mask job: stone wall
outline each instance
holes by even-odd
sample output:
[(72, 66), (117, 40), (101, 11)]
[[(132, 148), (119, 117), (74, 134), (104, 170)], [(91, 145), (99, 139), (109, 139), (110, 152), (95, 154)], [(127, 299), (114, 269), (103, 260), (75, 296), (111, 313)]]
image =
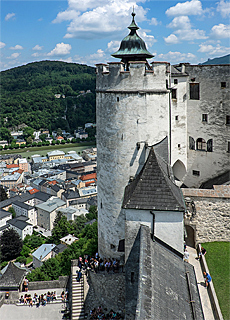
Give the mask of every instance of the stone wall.
[(29, 282), (29, 284), (28, 289), (31, 290), (50, 289), (59, 288), (65, 288), (68, 286), (69, 276), (60, 276), (58, 280), (45, 281)]
[[(187, 218), (185, 220), (185, 224), (189, 225), (194, 226), (195, 230), (195, 244), (207, 242), (220, 241), (230, 241), (230, 224), (229, 220), (230, 216), (230, 186), (214, 186), (214, 189), (182, 189), (183, 194), (185, 198), (187, 204), (188, 212)], [(191, 213), (191, 208), (189, 208), (189, 199), (194, 202), (195, 206), (195, 212)]]
[(93, 271), (89, 271), (88, 280), (88, 286), (89, 286), (87, 294), (85, 301), (85, 313), (89, 313), (93, 308), (98, 308), (100, 305), (104, 311), (108, 312), (112, 309), (117, 312), (124, 315), (125, 303), (125, 273), (111, 273), (107, 274), (107, 272), (103, 272), (95, 273)]

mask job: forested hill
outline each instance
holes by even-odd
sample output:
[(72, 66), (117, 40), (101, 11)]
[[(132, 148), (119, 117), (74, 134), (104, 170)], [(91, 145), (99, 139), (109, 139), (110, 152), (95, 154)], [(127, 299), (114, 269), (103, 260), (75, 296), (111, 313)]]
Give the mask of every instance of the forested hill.
[(227, 55), (222, 57), (210, 59), (207, 59), (209, 60), (203, 63), (200, 64), (204, 65), (213, 65), (218, 64), (216, 65), (221, 64), (230, 64), (230, 54)]
[[(54, 61), (41, 61), (14, 68), (1, 72), (1, 101), (0, 116), (1, 126), (8, 127), (15, 127), (23, 123), (36, 129), (45, 128), (52, 130), (60, 128), (72, 131), (77, 127), (83, 125), (87, 122), (95, 122), (95, 68), (84, 65)], [(88, 90), (92, 91), (85, 93), (81, 92)]]

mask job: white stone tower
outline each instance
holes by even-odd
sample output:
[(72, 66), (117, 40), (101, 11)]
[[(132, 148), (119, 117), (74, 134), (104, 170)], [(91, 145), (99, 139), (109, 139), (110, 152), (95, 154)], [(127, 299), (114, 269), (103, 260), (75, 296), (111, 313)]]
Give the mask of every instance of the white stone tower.
[(120, 257), (121, 253), (118, 250), (119, 241), (125, 239), (125, 217), (121, 208), (125, 189), (129, 181), (139, 173), (144, 164), (147, 155), (147, 146), (157, 143), (170, 134), (169, 122), (170, 114), (169, 91), (166, 86), (169, 81), (169, 64), (165, 62), (153, 62), (151, 67), (145, 59), (154, 57), (147, 50), (144, 42), (136, 32), (138, 28), (134, 20), (135, 13), (131, 13), (133, 17), (130, 27), (130, 33), (121, 43), (120, 48), (113, 56), (121, 59), (121, 62), (113, 62), (106, 64), (97, 64), (97, 71), (96, 89), (97, 95), (96, 101), (97, 109), (97, 160), (98, 194), (98, 218), (99, 254), (104, 257)]

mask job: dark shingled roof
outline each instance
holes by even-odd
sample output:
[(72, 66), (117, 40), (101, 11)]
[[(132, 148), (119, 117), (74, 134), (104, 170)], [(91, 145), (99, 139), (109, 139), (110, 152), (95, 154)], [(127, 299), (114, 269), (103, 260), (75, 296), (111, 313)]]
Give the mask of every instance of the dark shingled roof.
[(27, 222), (17, 218), (9, 220), (8, 219), (7, 223), (21, 230), (25, 229), (26, 227), (30, 225), (31, 226), (33, 226), (29, 223), (27, 223)]
[(14, 289), (18, 289), (26, 273), (27, 273), (26, 270), (18, 267), (12, 262), (11, 261), (8, 265), (7, 269), (4, 273), (2, 277), (0, 279), (0, 289), (2, 290), (6, 289), (7, 290)]
[(145, 164), (140, 172), (137, 176), (125, 189), (123, 204), (123, 208), (135, 209), (152, 210), (177, 211), (185, 211), (185, 206), (183, 196), (181, 190), (174, 184), (174, 180), (171, 168), (161, 157), (154, 152), (153, 148), (151, 148), (148, 158)]
[(67, 191), (62, 193), (62, 196), (66, 198), (64, 199), (73, 199), (78, 198), (80, 197), (78, 191), (71, 190), (67, 190)]

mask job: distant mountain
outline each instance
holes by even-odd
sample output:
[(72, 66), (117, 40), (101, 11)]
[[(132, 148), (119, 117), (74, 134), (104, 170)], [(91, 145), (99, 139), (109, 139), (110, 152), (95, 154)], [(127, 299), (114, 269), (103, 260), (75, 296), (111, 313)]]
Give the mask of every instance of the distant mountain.
[(45, 128), (52, 130), (60, 128), (72, 131), (77, 127), (83, 125), (87, 122), (95, 122), (96, 117), (95, 102), (95, 68), (84, 65), (54, 61), (41, 61), (0, 72), (1, 80), (1, 97), (0, 120), (0, 126), (10, 127), (14, 127), (23, 123), (36, 129)]
[(207, 59), (209, 60), (203, 63), (199, 63), (202, 65), (209, 65), (224, 64), (230, 64), (230, 54), (227, 55), (222, 57), (211, 59)]

